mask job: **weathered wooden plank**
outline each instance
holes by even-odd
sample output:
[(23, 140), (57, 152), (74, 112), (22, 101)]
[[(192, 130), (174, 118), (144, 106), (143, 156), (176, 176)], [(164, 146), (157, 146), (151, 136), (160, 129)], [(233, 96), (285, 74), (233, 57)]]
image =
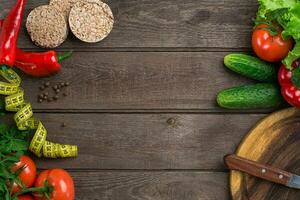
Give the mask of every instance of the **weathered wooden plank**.
[[(108, 2), (114, 13), (116, 20), (115, 27), (110, 36), (101, 43), (93, 44), (82, 43), (71, 35), (68, 40), (62, 47), (65, 48), (101, 48), (124, 47), (200, 47), (223, 48), (246, 48), (250, 47), (250, 36), (253, 18), (257, 9), (257, 0), (226, 0), (222, 1), (216, 0), (187, 0), (183, 1), (177, 0), (130, 0), (124, 1), (109, 0)], [(35, 46), (30, 42), (25, 30), (23, 28), (19, 42), (21, 47), (31, 48)], [(32, 0), (27, 2), (25, 17), (27, 16), (30, 10), (39, 5), (46, 4), (48, 0)], [(4, 17), (14, 1), (0, 0), (0, 4), (1, 16)]]
[[(62, 71), (57, 75), (48, 79), (41, 79), (24, 78), (23, 84), (26, 94), (33, 104), (33, 109), (145, 109), (202, 109), (209, 110), (218, 108), (215, 102), (216, 93), (221, 89), (251, 82), (245, 78), (228, 71), (223, 65), (223, 58), (226, 52), (204, 52), (200, 53), (194, 52), (121, 52), (75, 52), (73, 58), (65, 62)], [(69, 96), (56, 102), (39, 104), (36, 97), (39, 92), (39, 86), (46, 80), (53, 82), (68, 81), (72, 84), (68, 89)]]
[[(57, 167), (57, 166), (69, 169), (187, 169), (224, 170), (223, 157), (225, 154), (234, 152), (238, 144), (251, 127), (265, 115), (247, 114), (232, 114), (228, 115), (220, 114), (37, 114), (36, 116), (40, 118), (48, 129), (48, 139), (52, 141), (79, 145), (79, 157), (75, 159), (68, 159), (48, 160), (38, 159), (38, 167), (42, 168)], [(66, 128), (61, 127), (62, 122), (66, 122)]]
[(75, 182), (76, 188), (76, 200), (83, 200), (91, 199), (96, 200), (133, 200), (131, 199), (148, 200), (225, 200), (230, 199), (227, 183), (227, 173), (209, 172), (133, 172), (111, 171), (79, 171), (77, 172), (71, 172)]

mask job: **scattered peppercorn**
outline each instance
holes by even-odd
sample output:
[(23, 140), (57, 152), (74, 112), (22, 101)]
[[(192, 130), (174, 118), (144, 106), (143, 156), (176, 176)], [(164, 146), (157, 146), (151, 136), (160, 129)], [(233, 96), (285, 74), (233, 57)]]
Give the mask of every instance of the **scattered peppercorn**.
[[(70, 85), (70, 83), (68, 82), (60, 82), (51, 86), (51, 84), (48, 80), (47, 82), (43, 82), (41, 86), (40, 85), (39, 89), (44, 92), (40, 92), (37, 96), (37, 99), (38, 103), (41, 103), (45, 101), (48, 102), (56, 101), (59, 100), (60, 96), (59, 95), (62, 91), (61, 96), (67, 97), (65, 96), (69, 96), (68, 95), (64, 88)], [(50, 88), (49, 87), (53, 89), (53, 92), (50, 92), (52, 91), (46, 88)]]

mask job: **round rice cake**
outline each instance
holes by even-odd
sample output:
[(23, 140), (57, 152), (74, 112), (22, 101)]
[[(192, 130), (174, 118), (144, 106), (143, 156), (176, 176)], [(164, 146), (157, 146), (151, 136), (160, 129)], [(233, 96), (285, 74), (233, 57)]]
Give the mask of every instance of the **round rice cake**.
[[(103, 3), (103, 1), (101, 0), (78, 0), (76, 1), (81, 1), (91, 3), (96, 3), (100, 5), (104, 4)], [(77, 0), (72, 0), (75, 1)], [(108, 6), (107, 3), (106, 5)]]
[(97, 4), (103, 3), (102, 0), (68, 0), (71, 1), (73, 5), (77, 3), (77, 2), (81, 2), (94, 3), (99, 3)]
[[(69, 16), (69, 25), (71, 30), (76, 37), (81, 40), (85, 42), (93, 43), (98, 42), (102, 40), (109, 35), (113, 27), (114, 21), (113, 13), (108, 5), (102, 2), (94, 3), (81, 1), (76, 3), (75, 3), (71, 9)], [(90, 0), (84, 0), (87, 1), (92, 1)]]
[(57, 47), (63, 43), (66, 39), (68, 34), (68, 29), (67, 22), (64, 16), (56, 9), (51, 6), (47, 5), (43, 5), (38, 7), (31, 11), (27, 18), (26, 25), (27, 30), (30, 36), (32, 41), (37, 45), (41, 47), (48, 48), (53, 48)]
[(71, 10), (72, 4), (76, 3), (75, 2), (75, 0), (50, 0), (49, 5), (53, 6), (54, 7), (62, 13), (63, 13), (63, 15), (67, 18), (68, 18), (70, 10)]
[(49, 5), (53, 6), (61, 12), (62, 12), (67, 19), (69, 16), (70, 11), (73, 5), (77, 3), (78, 2), (82, 2), (95, 3), (99, 4), (99, 5), (103, 3), (101, 0), (50, 0), (49, 3)]
[(80, 2), (95, 3), (99, 4), (100, 5), (104, 4), (103, 3), (103, 1), (101, 0), (69, 0), (72, 2), (72, 6), (77, 3)]

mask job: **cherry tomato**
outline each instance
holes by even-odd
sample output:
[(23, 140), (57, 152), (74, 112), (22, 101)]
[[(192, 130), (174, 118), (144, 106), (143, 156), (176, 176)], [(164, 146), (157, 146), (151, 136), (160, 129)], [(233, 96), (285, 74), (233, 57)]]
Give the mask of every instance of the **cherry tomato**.
[(19, 197), (18, 195), (18, 200), (34, 200), (34, 198), (30, 195), (20, 195)]
[(252, 35), (252, 47), (255, 52), (260, 59), (270, 62), (278, 62), (282, 60), (287, 56), (289, 52), (293, 47), (293, 41), (291, 38), (284, 40), (281, 35), (282, 31), (282, 28), (277, 25), (273, 25), (276, 29), (277, 30), (277, 34), (273, 36), (271, 35), (269, 30), (270, 26), (266, 24), (259, 24), (255, 29)]
[[(70, 176), (68, 172), (62, 169), (49, 169), (51, 170), (46, 170), (41, 172), (38, 176), (35, 182), (35, 187), (41, 187), (45, 186), (45, 182), (48, 181), (48, 184), (53, 187), (53, 190), (50, 195), (50, 200), (74, 200), (75, 194), (74, 189), (74, 185), (72, 177)], [(36, 200), (46, 200), (47, 198), (38, 193), (35, 193), (34, 196)]]
[[(30, 157), (23, 155), (25, 156), (21, 156), (20, 161), (13, 166), (12, 171), (14, 172), (23, 167), (25, 167), (19, 175), (19, 177), (22, 183), (27, 187), (31, 187), (34, 183), (36, 176), (36, 167), (34, 162)], [(12, 190), (12, 194), (14, 194), (20, 190), (21, 188), (18, 184), (14, 183), (13, 186)]]

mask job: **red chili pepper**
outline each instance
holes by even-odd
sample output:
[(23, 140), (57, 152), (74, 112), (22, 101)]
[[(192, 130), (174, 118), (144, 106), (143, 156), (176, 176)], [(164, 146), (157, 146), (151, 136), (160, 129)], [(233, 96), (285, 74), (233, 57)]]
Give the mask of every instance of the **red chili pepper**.
[(14, 5), (3, 22), (2, 27), (0, 34), (0, 64), (12, 67), (14, 64), (16, 56), (16, 49), (18, 36), (22, 20), (22, 18), (24, 10), (25, 0), (17, 0), (16, 4)]
[(61, 67), (61, 66), (60, 62), (68, 58), (72, 55), (72, 51), (61, 55), (57, 55), (55, 51), (39, 52), (25, 52), (19, 49), (17, 49), (16, 59), (15, 64), (15, 66), (27, 74), (32, 76), (39, 77), (43, 77), (51, 75), (60, 71)]
[(281, 91), (282, 95), (287, 102), (292, 105), (298, 107), (300, 107), (300, 60), (298, 60), (293, 63), (291, 71), (287, 69), (285, 65), (282, 64), (280, 68), (278, 73), (278, 77), (279, 83), (281, 87)]
[[(71, 56), (71, 52), (66, 53), (61, 55), (57, 55), (55, 51), (39, 52), (25, 52), (18, 48), (16, 48), (16, 55), (15, 66), (27, 74), (33, 76), (38, 77), (42, 77), (51, 75), (60, 71), (61, 67), (61, 66), (60, 62), (70, 57)], [(0, 28), (2, 28), (3, 20), (0, 20)]]

